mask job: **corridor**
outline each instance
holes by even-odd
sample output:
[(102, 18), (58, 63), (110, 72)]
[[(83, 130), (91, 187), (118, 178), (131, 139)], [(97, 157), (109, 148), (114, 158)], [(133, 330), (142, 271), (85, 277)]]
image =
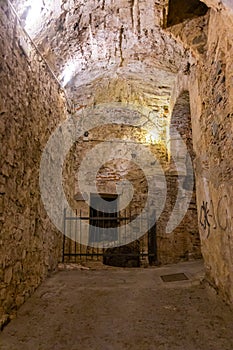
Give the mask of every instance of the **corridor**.
[[(0, 308), (0, 350), (233, 350), (233, 93), (233, 0), (0, 0)], [(105, 266), (85, 263), (89, 260), (101, 260)]]

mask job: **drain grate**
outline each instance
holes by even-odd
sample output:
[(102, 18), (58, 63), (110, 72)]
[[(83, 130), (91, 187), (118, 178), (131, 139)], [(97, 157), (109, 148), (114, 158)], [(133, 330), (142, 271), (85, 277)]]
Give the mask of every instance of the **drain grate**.
[(188, 280), (189, 278), (183, 273), (175, 273), (177, 274), (164, 275), (160, 276), (164, 283), (165, 282), (170, 282), (179, 281)]

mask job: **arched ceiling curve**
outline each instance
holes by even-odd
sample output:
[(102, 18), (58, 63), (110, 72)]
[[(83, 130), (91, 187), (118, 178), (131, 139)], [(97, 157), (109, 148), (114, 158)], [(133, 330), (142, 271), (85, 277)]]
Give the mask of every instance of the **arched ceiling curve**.
[[(180, 69), (185, 71), (188, 62), (192, 59), (190, 53), (168, 33), (162, 29), (164, 14), (168, 0), (117, 0), (36, 0), (12, 0), (22, 23), (65, 88), (72, 99), (82, 101), (83, 105), (90, 96), (95, 100), (97, 94), (102, 100), (106, 99), (105, 94), (119, 100), (142, 99), (144, 104), (157, 103), (166, 104), (169, 100), (175, 81), (176, 74)], [(206, 5), (220, 6), (220, 2), (216, 0), (205, 0)], [(230, 0), (222, 0), (222, 6), (231, 4)]]

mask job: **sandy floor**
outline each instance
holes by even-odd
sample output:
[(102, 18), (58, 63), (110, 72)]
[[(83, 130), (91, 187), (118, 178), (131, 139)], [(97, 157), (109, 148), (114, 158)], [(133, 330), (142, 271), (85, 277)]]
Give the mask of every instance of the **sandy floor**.
[[(193, 262), (159, 268), (135, 269), (121, 269), (117, 268), (88, 270), (62, 271), (50, 276), (19, 311), (17, 319), (13, 320), (4, 330), (0, 336), (0, 350), (8, 350), (113, 350), (131, 349), (136, 350), (165, 350), (233, 350), (233, 313), (212, 290), (198, 282), (203, 274), (202, 262)], [(183, 272), (190, 278), (186, 281), (164, 283), (160, 276), (179, 272)]]

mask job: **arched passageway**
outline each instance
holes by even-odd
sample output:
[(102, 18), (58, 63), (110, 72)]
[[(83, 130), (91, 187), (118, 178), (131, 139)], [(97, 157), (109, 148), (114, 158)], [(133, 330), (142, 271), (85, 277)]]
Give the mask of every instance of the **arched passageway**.
[[(207, 7), (197, 0), (190, 1), (188, 9), (180, 7), (181, 13), (173, 13), (177, 0), (162, 1), (62, 1), (2, 0), (0, 4), (0, 76), (2, 87), (0, 91), (0, 116), (1, 144), (0, 171), (0, 303), (0, 321), (2, 327), (15, 316), (17, 310), (33, 293), (50, 272), (55, 271), (61, 258), (64, 228), (63, 211), (68, 205), (76, 211), (86, 195), (114, 195), (128, 202), (133, 201), (135, 208), (140, 212), (148, 197), (147, 208), (157, 213), (151, 217), (160, 219), (156, 224), (156, 263), (166, 263), (200, 257), (200, 241), (206, 268), (206, 278), (230, 305), (233, 301), (232, 176), (233, 163), (232, 146), (233, 67), (232, 62), (232, 6), (229, 1), (205, 0)], [(191, 181), (194, 164), (197, 197), (192, 195)], [(133, 229), (134, 241), (139, 240), (140, 226), (136, 221)], [(86, 161), (82, 179), (77, 178), (77, 171), (81, 166), (81, 159)], [(183, 208), (187, 206), (189, 195), (192, 201), (183, 219)], [(185, 142), (184, 148), (174, 129), (178, 130)], [(123, 236), (114, 236), (114, 241), (118, 247)], [(89, 170), (94, 167), (97, 171), (94, 180)], [(88, 191), (79, 191), (81, 186), (89, 186)], [(93, 237), (85, 242), (99, 242)], [(93, 148), (99, 148), (95, 154), (89, 152)], [(130, 198), (134, 186), (135, 196)], [(200, 239), (197, 227), (197, 211)], [(173, 96), (178, 96), (174, 105)], [(100, 149), (106, 140), (105, 149)], [(113, 145), (113, 138), (119, 143)]]

